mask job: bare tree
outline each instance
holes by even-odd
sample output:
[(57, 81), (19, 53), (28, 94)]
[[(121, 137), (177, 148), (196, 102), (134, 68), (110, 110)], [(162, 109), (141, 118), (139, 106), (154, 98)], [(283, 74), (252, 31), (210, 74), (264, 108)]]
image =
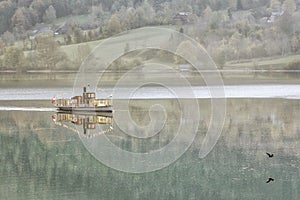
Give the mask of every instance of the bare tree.
[(283, 7), (284, 11), (290, 13), (288, 14), (293, 14), (296, 10), (297, 6), (296, 8), (296, 4), (295, 0), (285, 0), (283, 4)]
[(5, 46), (5, 44), (1, 37), (0, 38), (0, 55), (3, 55)]
[(11, 32), (7, 31), (2, 35), (2, 38), (6, 45), (10, 45), (14, 43), (15, 42), (15, 38), (13, 34)]
[(12, 69), (17, 71), (18, 72), (22, 72), (24, 69), (25, 59), (24, 54), (22, 50), (14, 47), (8, 47), (6, 50), (5, 48), (3, 62), (4, 68), (8, 69)]
[(41, 37), (37, 38), (37, 43), (36, 54), (37, 62), (39, 65), (39, 67), (46, 68), (44, 69), (50, 70), (50, 79), (55, 78), (55, 76), (53, 76), (53, 70), (55, 70), (58, 64), (58, 63), (63, 62), (65, 61), (67, 57), (64, 52), (62, 52), (58, 44), (53, 38), (47, 37)]
[(116, 34), (121, 32), (122, 29), (120, 21), (117, 15), (112, 15), (112, 16), (108, 22), (107, 26), (106, 27), (105, 31), (108, 36)]
[(47, 10), (46, 9), (45, 13), (43, 17), (43, 20), (46, 21), (50, 22), (54, 20), (55, 18), (56, 20), (56, 12), (55, 8), (51, 5), (52, 6), (49, 6)]

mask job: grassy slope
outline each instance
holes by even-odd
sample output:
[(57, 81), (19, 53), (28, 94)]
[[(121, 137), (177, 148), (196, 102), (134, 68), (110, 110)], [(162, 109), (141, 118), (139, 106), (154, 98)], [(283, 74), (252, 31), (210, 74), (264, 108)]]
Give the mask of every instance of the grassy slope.
[(76, 44), (61, 46), (61, 48), (67, 55), (70, 60), (75, 60), (78, 55), (78, 47), (81, 45), (88, 45), (91, 51), (92, 50), (96, 47), (96, 46), (100, 44), (102, 40), (98, 40), (96, 41), (88, 42), (84, 43)]
[[(288, 55), (290, 56), (271, 57), (262, 58), (256, 59), (256, 62), (258, 66), (258, 69), (282, 69), (288, 64), (291, 62), (296, 61), (300, 61), (300, 55)], [(251, 69), (255, 67), (254, 62), (255, 64), (254, 59), (253, 60), (239, 61), (241, 62), (235, 61), (231, 61), (226, 63), (225, 69)]]
[[(265, 74), (254, 76), (254, 74), (242, 73), (232, 73), (229, 71), (222, 74), (226, 84), (233, 84), (272, 83), (299, 83), (295, 80), (291, 79), (284, 74), (279, 74), (276, 76)], [(50, 84), (47, 80), (47, 76), (39, 75), (24, 75), (20, 78), (14, 76), (16, 75), (6, 75), (2, 76), (1, 83), (5, 85), (14, 87), (20, 84), (15, 82), (17, 80), (28, 82), (29, 80), (28, 86), (37, 84), (57, 86), (62, 85), (72, 85), (75, 74), (67, 76), (63, 74), (57, 74), (55, 84), (50, 81)], [(258, 66), (259, 67), (255, 69), (283, 69), (288, 63), (296, 60), (300, 60), (300, 55), (290, 55), (292, 56), (277, 57), (261, 58), (256, 60)], [(78, 52), (78, 47), (81, 45), (88, 45), (90, 48), (92, 50), (104, 40), (94, 41), (85, 43), (62, 46), (62, 50), (66, 53), (70, 60), (76, 59)], [(224, 70), (239, 69), (254, 69), (254, 60), (242, 60), (240, 61), (231, 61), (226, 63)], [(198, 78), (194, 77), (196, 78), (191, 78), (191, 82), (197, 85), (200, 84)], [(9, 85), (8, 82), (13, 82)], [(151, 61), (156, 61), (155, 59)], [(113, 85), (113, 83), (108, 83)]]
[[(250, 60), (230, 61), (225, 64), (224, 70), (229, 69), (254, 69), (254, 60), (257, 63), (258, 69), (283, 69), (288, 63), (296, 60), (300, 62), (300, 55), (290, 55), (290, 56), (259, 58), (257, 59)], [(78, 46), (87, 44), (92, 51), (96, 46), (100, 44), (102, 40), (98, 40), (96, 41), (88, 42), (84, 43), (61, 46), (61, 48), (67, 55), (70, 60), (75, 60), (78, 55)], [(79, 24), (86, 24), (93, 19), (93, 15), (88, 14), (90, 15), (69, 16), (62, 18), (57, 19), (52, 23), (59, 26), (68, 21), (70, 21)], [(177, 29), (177, 26), (172, 25), (170, 26), (158, 26), (161, 27), (175, 29)], [(236, 18), (240, 18), (240, 12), (235, 15)], [(24, 53), (26, 55), (31, 51), (28, 51)], [(56, 40), (61, 40), (61, 38), (57, 37)], [(21, 46), (21, 42), (18, 42), (18, 45)], [(189, 27), (184, 27), (187, 28)]]

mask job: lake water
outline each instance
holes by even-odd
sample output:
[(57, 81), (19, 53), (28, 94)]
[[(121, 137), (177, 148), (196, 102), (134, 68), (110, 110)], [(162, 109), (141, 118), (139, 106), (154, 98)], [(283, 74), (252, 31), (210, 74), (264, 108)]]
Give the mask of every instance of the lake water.
[[(300, 99), (300, 85), (280, 85), (243, 85), (239, 86), (231, 85), (233, 86), (211, 87), (202, 86), (182, 87), (172, 87), (171, 89), (178, 90), (185, 90), (192, 89), (194, 96), (175, 96), (169, 88), (161, 87), (163, 86), (151, 87), (141, 87), (134, 92), (130, 98), (133, 99), (152, 99), (189, 98), (193, 98), (204, 99), (211, 98), (210, 90), (219, 89), (224, 90), (224, 97), (229, 98), (279, 98), (296, 99)], [(73, 95), (73, 88), (67, 88), (61, 87), (63, 88), (0, 88), (0, 100), (49, 100), (56, 96), (60, 98), (68, 98)], [(96, 88), (97, 97), (102, 98), (106, 98), (115, 92), (113, 88)], [(127, 92), (132, 90), (132, 88), (122, 87), (124, 88), (118, 88), (119, 96), (125, 96)]]
[[(232, 98), (227, 99), (225, 124), (220, 138), (209, 154), (203, 159), (199, 158), (199, 152), (207, 131), (210, 125), (211, 113), (210, 99), (198, 99), (200, 114), (198, 123), (197, 134), (191, 146), (178, 159), (161, 169), (146, 173), (135, 173), (123, 172), (110, 166), (105, 159), (100, 161), (101, 152), (108, 152), (105, 156), (120, 169), (128, 165), (127, 160), (118, 160), (120, 155), (113, 151), (108, 151), (104, 148), (94, 146), (106, 138), (117, 147), (127, 152), (142, 153), (146, 157), (148, 152), (152, 152), (169, 144), (175, 138), (182, 119), (180, 103), (176, 99), (154, 100), (132, 100), (129, 104), (129, 111), (134, 122), (142, 126), (147, 126), (151, 118), (148, 114), (148, 110), (154, 105), (160, 104), (164, 109), (166, 120), (159, 133), (146, 139), (133, 137), (123, 132), (116, 123), (114, 118), (101, 118), (106, 122), (101, 124), (94, 124), (96, 129), (84, 129), (80, 121), (89, 116), (64, 116), (54, 113), (48, 101), (16, 101), (12, 102), (0, 101), (0, 125), (0, 199), (155, 199), (300, 199), (300, 181), (300, 101), (292, 98), (298, 97), (298, 86), (269, 86), (278, 89), (274, 90), (264, 89), (263, 91), (275, 91), (271, 95), (267, 93), (258, 97), (250, 94), (255, 93), (255, 88), (250, 89), (250, 93), (242, 92), (238, 99), (233, 93), (242, 88), (228, 88), (232, 93)], [(6, 90), (6, 96), (1, 96), (1, 100), (7, 100), (8, 96), (13, 99), (47, 99), (52, 98), (52, 93), (42, 92), (35, 96), (27, 96), (18, 89), (16, 97), (8, 95), (17, 92), (13, 90)], [(152, 116), (157, 117), (161, 116), (159, 111), (154, 110)], [(269, 177), (275, 178), (274, 182), (266, 183)], [(154, 161), (142, 165), (148, 166), (155, 165)], [(274, 154), (273, 158), (267, 157), (266, 152)], [(142, 164), (131, 162), (132, 167)], [(187, 124), (191, 123), (192, 118), (187, 118)], [(178, 147), (186, 144), (178, 142)], [(137, 131), (132, 127), (132, 133)]]

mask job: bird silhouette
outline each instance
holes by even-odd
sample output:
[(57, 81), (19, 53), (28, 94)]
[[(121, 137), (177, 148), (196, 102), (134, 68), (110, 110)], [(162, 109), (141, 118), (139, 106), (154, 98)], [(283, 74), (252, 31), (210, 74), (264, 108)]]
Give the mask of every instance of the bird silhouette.
[(265, 183), (269, 183), (275, 181), (273, 178), (269, 178), (267, 182)]
[(275, 154), (271, 154), (267, 152), (266, 154), (270, 157), (268, 158), (272, 158), (274, 155)]

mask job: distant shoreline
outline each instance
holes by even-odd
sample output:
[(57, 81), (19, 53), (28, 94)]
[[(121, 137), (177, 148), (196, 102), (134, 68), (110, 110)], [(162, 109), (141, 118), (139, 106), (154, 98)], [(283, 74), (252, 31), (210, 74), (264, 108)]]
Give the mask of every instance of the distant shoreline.
[[(67, 87), (73, 87), (74, 83), (76, 79), (77, 72), (65, 72), (67, 71), (53, 73), (51, 78), (49, 73), (43, 72), (19, 73), (2, 73), (0, 70), (0, 88), (32, 88)], [(300, 80), (297, 75), (299, 72), (297, 74), (293, 73), (275, 73), (263, 72), (256, 75), (254, 73), (245, 71), (244, 73), (231, 73), (227, 70), (222, 70), (222, 76), (224, 85), (255, 85), (260, 84), (264, 85), (275, 84), (300, 84)], [(200, 74), (193, 76), (182, 77), (189, 81), (191, 85), (196, 86), (205, 86), (206, 84), (202, 78)], [(112, 87), (116, 84), (116, 80), (108, 76), (103, 80), (101, 80), (101, 87)], [(178, 79), (169, 75), (167, 77), (163, 77), (160, 79), (164, 82), (172, 82), (173, 85)], [(133, 82), (128, 82), (126, 86), (134, 86), (135, 84), (134, 78), (137, 75), (133, 75)]]

